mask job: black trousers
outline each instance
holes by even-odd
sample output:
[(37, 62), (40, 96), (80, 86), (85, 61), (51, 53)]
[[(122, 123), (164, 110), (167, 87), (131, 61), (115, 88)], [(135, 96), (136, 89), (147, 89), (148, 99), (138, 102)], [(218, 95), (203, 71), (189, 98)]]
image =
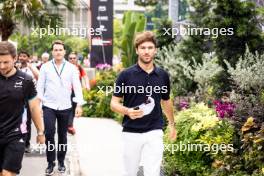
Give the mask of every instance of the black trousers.
[[(46, 151), (47, 159), (48, 163), (53, 163), (56, 159), (56, 152), (57, 154), (57, 160), (60, 162), (64, 162), (66, 153), (67, 151), (67, 136), (68, 120), (72, 112), (72, 109), (60, 110), (55, 110), (44, 106), (43, 109), (44, 123), (45, 127), (46, 147)], [(56, 119), (57, 121), (58, 145), (56, 147), (55, 144)]]

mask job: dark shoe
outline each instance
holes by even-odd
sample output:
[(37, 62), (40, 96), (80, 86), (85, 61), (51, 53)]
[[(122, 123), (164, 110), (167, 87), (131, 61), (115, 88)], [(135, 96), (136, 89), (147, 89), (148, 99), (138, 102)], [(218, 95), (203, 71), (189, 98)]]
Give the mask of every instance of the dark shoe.
[(61, 173), (65, 173), (66, 169), (66, 168), (63, 162), (61, 163), (60, 161), (58, 167), (58, 172)]
[(71, 127), (68, 127), (68, 133), (72, 134), (73, 136), (76, 132), (73, 126), (69, 126)]
[(54, 169), (55, 165), (54, 163), (49, 163), (47, 168), (45, 172), (46, 176), (47, 174), (48, 176), (53, 174), (54, 173)]

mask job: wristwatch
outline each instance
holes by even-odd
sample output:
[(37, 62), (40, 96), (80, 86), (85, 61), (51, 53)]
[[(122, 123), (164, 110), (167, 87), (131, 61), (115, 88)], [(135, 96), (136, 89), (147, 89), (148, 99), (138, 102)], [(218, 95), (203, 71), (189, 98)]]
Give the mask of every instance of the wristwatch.
[(36, 133), (38, 134), (36, 135), (40, 136), (44, 135), (44, 132), (42, 131), (40, 131)]

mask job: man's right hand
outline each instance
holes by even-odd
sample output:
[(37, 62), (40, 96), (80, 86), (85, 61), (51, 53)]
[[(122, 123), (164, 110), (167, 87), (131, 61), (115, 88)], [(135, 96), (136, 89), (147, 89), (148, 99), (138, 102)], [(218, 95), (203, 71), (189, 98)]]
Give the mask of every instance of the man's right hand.
[(143, 116), (143, 110), (140, 109), (136, 110), (133, 108), (128, 108), (127, 111), (126, 115), (127, 115), (132, 119), (142, 118)]
[(41, 144), (45, 144), (45, 135), (44, 134), (42, 135), (37, 135), (37, 140), (36, 138), (37, 143)]

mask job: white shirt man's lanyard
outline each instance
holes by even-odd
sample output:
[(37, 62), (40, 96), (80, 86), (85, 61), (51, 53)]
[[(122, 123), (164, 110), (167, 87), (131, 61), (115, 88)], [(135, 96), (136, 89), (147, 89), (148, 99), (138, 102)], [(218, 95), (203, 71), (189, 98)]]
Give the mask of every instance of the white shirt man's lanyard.
[(55, 64), (53, 59), (52, 63), (57, 75), (59, 76), (57, 77), (59, 77), (62, 84), (63, 86), (62, 78), (61, 80), (61, 75), (64, 69), (65, 63), (65, 61), (64, 61), (61, 69), (60, 72), (58, 70), (56, 66), (55, 65)]

